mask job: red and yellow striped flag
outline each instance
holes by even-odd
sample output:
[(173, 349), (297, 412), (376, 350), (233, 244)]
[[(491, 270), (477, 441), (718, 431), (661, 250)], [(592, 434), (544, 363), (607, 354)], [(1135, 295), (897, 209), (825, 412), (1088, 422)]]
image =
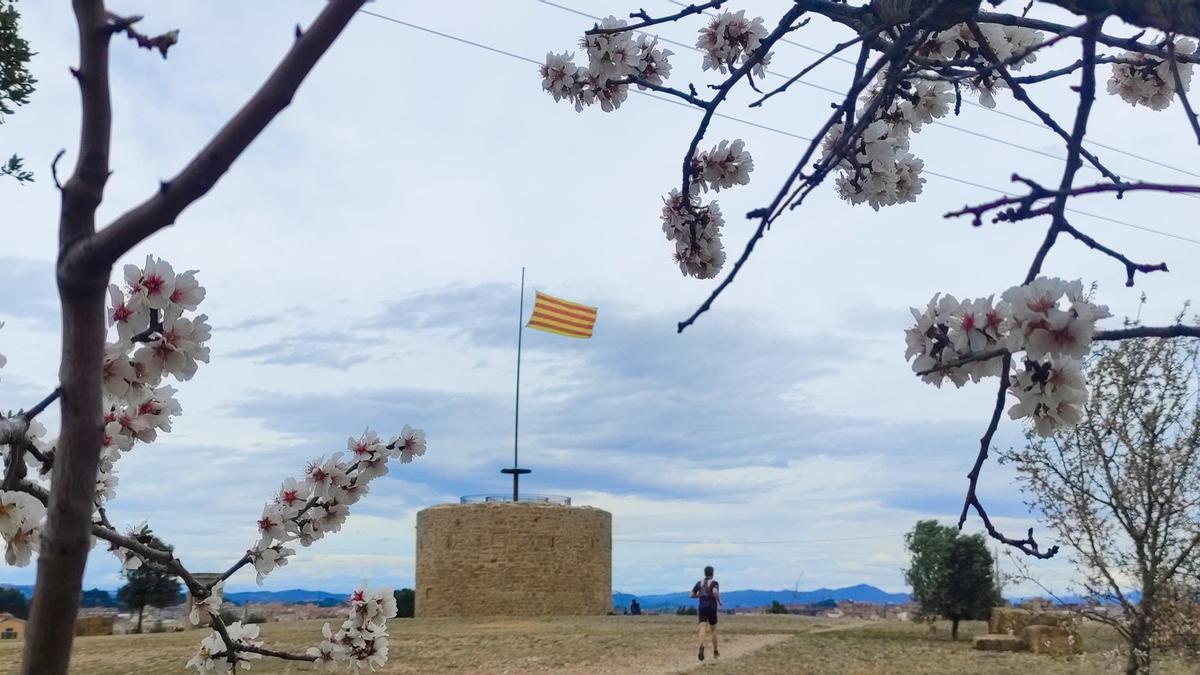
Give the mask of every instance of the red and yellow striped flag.
[(536, 299), (532, 314), (527, 327), (574, 338), (591, 338), (597, 314), (597, 308), (563, 300), (540, 292), (536, 292)]

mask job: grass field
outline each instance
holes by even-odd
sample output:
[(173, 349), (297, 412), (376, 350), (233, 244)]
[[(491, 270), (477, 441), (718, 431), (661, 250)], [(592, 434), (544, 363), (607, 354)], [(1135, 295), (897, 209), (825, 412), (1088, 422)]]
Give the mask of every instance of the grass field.
[[(699, 664), (695, 658), (695, 619), (669, 616), (569, 618), (563, 619), (393, 620), (390, 624), (390, 658), (385, 673), (527, 673), (653, 675), (703, 670), (714, 675), (722, 673), (774, 674), (783, 673), (856, 674), (1011, 674), (1089, 675), (1115, 671), (1103, 652), (1115, 646), (1110, 636), (1093, 627), (1083, 635), (1089, 653), (1074, 658), (1053, 658), (1022, 654), (990, 654), (970, 649), (970, 636), (986, 629), (982, 622), (963, 624), (959, 642), (951, 642), (944, 624), (935, 631), (906, 622), (868, 623), (765, 615), (721, 617), (722, 657)], [(195, 632), (77, 638), (71, 672), (81, 675), (124, 675), (130, 673), (179, 673), (205, 632)], [(317, 640), (321, 622), (267, 623), (261, 629), (267, 647), (296, 650)], [(254, 664), (252, 673), (312, 673), (307, 666), (265, 659)], [(15, 673), (21, 645), (0, 642), (0, 673)], [(1164, 660), (1155, 671), (1167, 675), (1195, 674), (1200, 665)]]

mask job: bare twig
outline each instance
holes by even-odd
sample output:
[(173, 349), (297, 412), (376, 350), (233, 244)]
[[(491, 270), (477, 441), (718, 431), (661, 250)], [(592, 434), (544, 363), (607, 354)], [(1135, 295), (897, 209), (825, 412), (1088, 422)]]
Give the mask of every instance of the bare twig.
[(1169, 35), (1166, 41), (1170, 57), (1168, 61), (1170, 65), (1177, 95), (1183, 105), (1187, 118), (1199, 142), (1200, 142), (1200, 123), (1190, 101), (1178, 67), (1178, 57), (1173, 36)]
[(112, 264), (119, 256), (150, 235), (172, 224), (181, 212), (209, 191), (250, 144), (282, 110), (288, 106), (301, 83), (366, 0), (331, 0), (310, 27), (291, 47), (280, 63), (260, 88), (217, 134), (175, 177), (163, 183), (151, 198), (124, 214), (94, 236), (63, 252), (67, 264), (83, 267)]
[(705, 3), (687, 6), (681, 11), (674, 14), (657, 18), (651, 18), (643, 9), (628, 15), (634, 19), (643, 19), (640, 23), (614, 28), (601, 28), (597, 26), (585, 32), (585, 35), (610, 34), (640, 29), (651, 26), (675, 21), (690, 15), (701, 13), (710, 8), (717, 9), (728, 0), (712, 0)]
[(134, 24), (142, 20), (142, 16), (121, 17), (111, 12), (107, 12), (109, 30), (114, 33), (123, 32), (141, 48), (153, 51), (157, 50), (161, 55), (163, 59), (167, 58), (168, 50), (178, 42), (179, 30), (174, 30), (152, 37), (145, 35), (134, 28)]

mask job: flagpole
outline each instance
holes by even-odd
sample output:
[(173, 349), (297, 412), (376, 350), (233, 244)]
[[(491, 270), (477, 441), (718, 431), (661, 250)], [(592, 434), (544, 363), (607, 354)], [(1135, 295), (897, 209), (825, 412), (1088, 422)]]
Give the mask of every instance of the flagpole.
[(518, 443), (519, 437), (519, 406), (520, 384), (520, 374), (523, 328), (523, 309), (525, 269), (522, 266), (521, 287), (518, 322), (518, 343), (514, 424), (514, 460), (512, 469), (502, 469), (502, 473), (513, 475), (513, 501), (517, 502), (519, 498), (519, 475), (530, 473), (529, 469), (519, 469)]

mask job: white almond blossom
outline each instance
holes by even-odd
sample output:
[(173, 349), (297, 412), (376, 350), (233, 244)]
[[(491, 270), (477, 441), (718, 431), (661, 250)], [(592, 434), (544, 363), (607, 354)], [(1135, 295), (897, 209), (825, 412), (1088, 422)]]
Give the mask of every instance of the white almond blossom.
[[(640, 53), (640, 59), (637, 74), (638, 79), (653, 84), (662, 85), (669, 76), (672, 68), (668, 58), (674, 54), (670, 50), (658, 48), (658, 38), (643, 34), (638, 38), (637, 43)], [(638, 85), (640, 89), (646, 89), (643, 85)]]
[(573, 62), (574, 54), (565, 52), (559, 54), (547, 53), (545, 62), (541, 67), (542, 83), (543, 89), (551, 94), (556, 102), (563, 99), (574, 100), (576, 97), (576, 76), (578, 68)]
[[(1143, 106), (1155, 110), (1162, 110), (1170, 106), (1177, 93), (1176, 81), (1170, 62), (1139, 52), (1126, 52), (1122, 54), (1119, 62), (1113, 64), (1112, 74), (1107, 82), (1108, 93), (1116, 95), (1133, 106)], [(1176, 67), (1185, 94), (1189, 89), (1193, 71), (1193, 63), (1177, 60)], [(1178, 38), (1173, 45), (1177, 55), (1190, 56), (1196, 52), (1197, 42), (1190, 38)]]
[[(226, 651), (227, 646), (219, 633), (214, 630), (210, 635), (202, 640), (199, 649), (187, 663), (185, 667), (195, 668), (201, 673), (216, 672), (220, 673), (229, 672), (229, 663), (226, 657), (214, 658), (215, 655)], [(259, 625), (255, 624), (244, 625), (239, 621), (225, 625), (226, 633), (231, 641), (237, 646), (262, 647), (263, 641), (259, 640)], [(257, 653), (238, 650), (237, 655), (237, 670), (250, 669), (249, 661), (261, 659), (262, 655)]]
[(1081, 358), (1087, 354), (1095, 331), (1095, 321), (1112, 316), (1107, 307), (1094, 304), (1085, 297), (1081, 281), (1068, 282), (1057, 278), (1039, 277), (1029, 284), (1010, 288), (1001, 295), (1007, 305), (1008, 321), (1004, 329), (1008, 336), (1009, 351), (1025, 350), (1030, 359), (1039, 361), (1048, 356), (1066, 356)]
[(142, 268), (127, 263), (124, 268), (124, 275), (130, 295), (137, 297), (146, 308), (162, 311), (171, 303), (171, 297), (174, 292), (176, 275), (168, 262), (148, 254), (145, 264)]
[[(704, 70), (714, 69), (723, 74), (733, 70), (751, 60), (754, 51), (758, 49), (767, 32), (762, 17), (747, 19), (743, 9), (735, 13), (725, 11), (711, 19), (709, 23), (700, 30), (696, 44), (705, 54), (703, 65)], [(763, 70), (768, 63), (771, 55), (768, 54), (752, 68), (753, 75), (762, 76)]]
[(219, 634), (213, 631), (210, 635), (201, 640), (198, 650), (185, 664), (185, 668), (194, 668), (200, 673), (219, 673), (228, 672), (230, 666), (224, 657), (214, 658), (214, 655), (225, 651), (226, 646)]
[(274, 541), (286, 541), (289, 536), (288, 527), (289, 521), (282, 506), (278, 504), (268, 504), (263, 507), (262, 515), (257, 523), (260, 538), (259, 545), (268, 546)]
[[(588, 71), (592, 74), (606, 79), (618, 79), (637, 71), (641, 65), (642, 51), (639, 45), (634, 42), (629, 31), (586, 35), (583, 39), (581, 45), (585, 50), (589, 61)], [(599, 27), (605, 29), (619, 28), (627, 25), (626, 21), (610, 16), (601, 21)]]
[(285, 517), (290, 518), (295, 518), (306, 504), (311, 492), (310, 486), (293, 478), (288, 477), (283, 483), (274, 501), (282, 510)]
[(45, 506), (36, 498), (24, 492), (0, 490), (0, 536), (5, 544), (5, 559), (8, 565), (21, 567), (29, 564), (32, 554), (39, 548), (42, 523), (45, 513)]
[(740, 139), (732, 141), (723, 140), (709, 151), (698, 152), (692, 162), (693, 180), (690, 187), (695, 194), (699, 189), (718, 191), (736, 186), (749, 184), (750, 179), (749, 175), (753, 170), (753, 161), (751, 155), (744, 149), (745, 143)]
[(150, 324), (150, 315), (140, 294), (132, 294), (128, 299), (117, 285), (110, 283), (109, 290), (110, 305), (108, 311), (108, 325), (116, 327), (120, 341), (127, 344), (131, 338), (148, 329)]
[(414, 457), (422, 456), (426, 450), (426, 441), (424, 431), (405, 425), (397, 438), (392, 441), (391, 445), (402, 463), (410, 463)]
[(224, 581), (220, 581), (212, 587), (208, 596), (198, 600), (193, 595), (189, 595), (188, 618), (193, 625), (198, 625), (212, 616), (219, 616), (219, 611), (223, 601), (223, 595)]
[(294, 549), (279, 544), (267, 545), (261, 540), (246, 552), (257, 573), (256, 581), (258, 585), (262, 585), (264, 578), (276, 569), (287, 565), (289, 557), (295, 553)]
[(1042, 362), (1026, 361), (1024, 368), (1011, 377), (1010, 392), (1019, 400), (1007, 411), (1012, 419), (1031, 419), (1035, 433), (1044, 437), (1052, 436), (1058, 429), (1079, 423), (1082, 418), (1082, 408), (1086, 403), (1088, 394), (1084, 377), (1079, 360), (1069, 357), (1061, 357)]
[(683, 198), (677, 190), (673, 190), (664, 201), (661, 218), (667, 239), (675, 243), (675, 261), (679, 264), (681, 273), (699, 278), (713, 278), (720, 271), (725, 260), (725, 254), (719, 231), (724, 223), (718, 204), (714, 202), (704, 205), (695, 197)]

